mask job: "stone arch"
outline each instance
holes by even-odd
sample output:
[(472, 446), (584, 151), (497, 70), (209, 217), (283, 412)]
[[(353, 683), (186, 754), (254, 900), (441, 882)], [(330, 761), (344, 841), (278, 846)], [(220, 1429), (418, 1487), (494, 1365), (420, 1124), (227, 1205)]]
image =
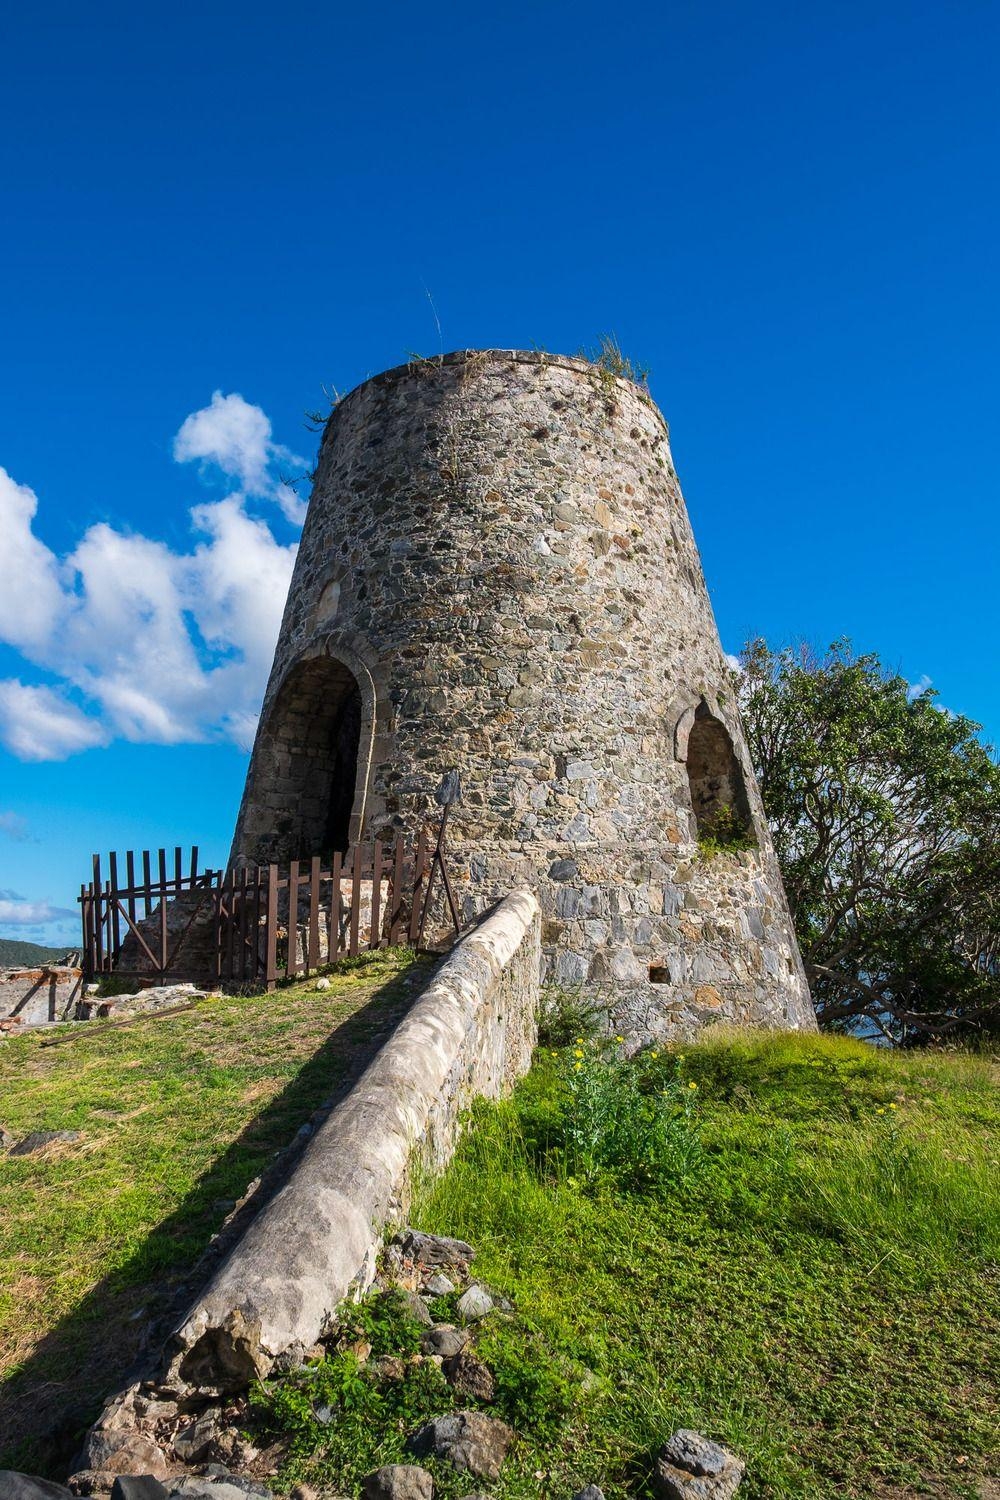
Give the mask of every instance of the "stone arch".
[(344, 850), (362, 838), (375, 732), (375, 688), (370, 670), (354, 651), (328, 644), (297, 659), (284, 675), (263, 720), (255, 749), (253, 783), (248, 822), (241, 840), (245, 854), (258, 862), (300, 860)]
[(744, 773), (729, 730), (702, 699), (695, 710), (682, 716), (684, 723), (683, 755), (686, 765), (692, 810), (698, 839), (711, 838), (723, 844), (756, 840)]

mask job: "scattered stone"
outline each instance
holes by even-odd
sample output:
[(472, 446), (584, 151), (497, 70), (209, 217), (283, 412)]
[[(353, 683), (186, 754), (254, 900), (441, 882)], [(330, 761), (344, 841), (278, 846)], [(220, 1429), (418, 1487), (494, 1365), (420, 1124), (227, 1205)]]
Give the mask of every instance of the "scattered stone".
[(169, 1491), (170, 1500), (204, 1500), (247, 1500), (248, 1495), (255, 1500), (271, 1500), (271, 1491), (254, 1481), (231, 1474), (222, 1479), (203, 1476), (190, 1476), (173, 1482)]
[(214, 1416), (204, 1415), (180, 1428), (173, 1438), (173, 1446), (176, 1456), (186, 1463), (195, 1463), (205, 1460), (208, 1456), (216, 1434), (216, 1421)]
[(409, 1229), (396, 1236), (393, 1243), (400, 1245), (405, 1254), (427, 1266), (446, 1267), (470, 1264), (475, 1255), (475, 1250), (465, 1242), (453, 1238), (432, 1235)]
[(25, 1156), (56, 1142), (74, 1142), (80, 1139), (80, 1131), (61, 1130), (59, 1131), (43, 1131), (31, 1132), (16, 1145), (9, 1148), (9, 1155), (13, 1157)]
[(166, 1500), (167, 1490), (160, 1480), (151, 1475), (116, 1476), (111, 1493), (111, 1500)]
[(658, 1500), (730, 1500), (738, 1488), (745, 1472), (745, 1464), (735, 1454), (693, 1430), (679, 1428), (664, 1445), (658, 1456), (652, 1480), (654, 1494)]
[(444, 1273), (438, 1272), (426, 1282), (425, 1291), (432, 1296), (437, 1297), (447, 1295), (455, 1290), (455, 1283)]
[(484, 1287), (473, 1283), (462, 1295), (456, 1304), (457, 1310), (461, 1317), (468, 1321), (477, 1321), (488, 1315), (494, 1308), (494, 1300)]
[(433, 1327), (433, 1318), (425, 1300), (418, 1293), (401, 1289), (396, 1289), (395, 1295), (402, 1300), (412, 1318), (418, 1323), (425, 1327)]
[(444, 1362), (443, 1371), (447, 1380), (458, 1394), (478, 1401), (491, 1402), (496, 1395), (496, 1380), (491, 1370), (472, 1349), (466, 1348)]
[(587, 1485), (573, 1496), (571, 1500), (605, 1500), (604, 1493), (600, 1487), (592, 1483)]
[(16, 1138), (2, 1127), (0, 1127), (0, 1150), (4, 1151), (8, 1151), (12, 1150), (16, 1143)]
[(468, 1471), (476, 1477), (496, 1480), (501, 1466), (515, 1438), (514, 1432), (506, 1423), (479, 1412), (464, 1410), (437, 1417), (422, 1427), (410, 1438), (409, 1447), (418, 1456), (434, 1456), (448, 1462), (458, 1470)]
[(424, 1469), (417, 1465), (386, 1465), (366, 1476), (362, 1482), (363, 1493), (367, 1500), (431, 1500), (434, 1486), (432, 1476)]
[(377, 1360), (374, 1367), (379, 1379), (393, 1381), (401, 1381), (405, 1375), (406, 1366), (403, 1359), (395, 1356), (386, 1356)]
[(63, 1486), (48, 1480), (8, 1470), (0, 1470), (0, 1500), (71, 1500), (71, 1492)]
[(93, 1429), (89, 1435), (84, 1452), (88, 1468), (104, 1471), (113, 1476), (147, 1474), (160, 1479), (169, 1477), (170, 1470), (162, 1449), (148, 1436), (140, 1432), (115, 1427)]
[(329, 977), (323, 976), (318, 979), (315, 986), (317, 991), (329, 991), (332, 987), (332, 982)]
[(428, 1329), (421, 1339), (421, 1351), (428, 1355), (439, 1355), (448, 1360), (459, 1354), (468, 1342), (470, 1335), (468, 1330), (459, 1328), (449, 1324), (438, 1324)]

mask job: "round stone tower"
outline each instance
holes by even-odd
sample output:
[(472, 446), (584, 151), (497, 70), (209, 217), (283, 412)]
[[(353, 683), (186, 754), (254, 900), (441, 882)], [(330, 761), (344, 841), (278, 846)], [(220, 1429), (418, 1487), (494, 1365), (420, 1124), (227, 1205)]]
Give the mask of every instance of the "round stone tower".
[(449, 825), (449, 870), (469, 916), (517, 884), (532, 883), (541, 894), (548, 979), (606, 995), (615, 1027), (636, 1037), (656, 1037), (718, 1019), (786, 1027), (814, 1027), (812, 1006), (663, 418), (644, 389), (585, 360), (494, 350), (458, 353), (396, 368), (367, 381), (341, 401), (328, 421), (237, 826), (233, 857), (256, 862), (324, 855), (360, 837), (438, 820), (434, 797), (445, 773), (458, 770), (463, 794)]

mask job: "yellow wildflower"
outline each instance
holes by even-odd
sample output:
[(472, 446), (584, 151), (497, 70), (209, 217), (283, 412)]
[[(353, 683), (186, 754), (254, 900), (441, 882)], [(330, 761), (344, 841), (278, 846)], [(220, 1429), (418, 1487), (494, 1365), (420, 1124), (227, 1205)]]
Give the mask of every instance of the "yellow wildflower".
[(884, 1115), (886, 1111), (881, 1107), (876, 1110), (877, 1115)]
[(696, 1082), (692, 1081), (688, 1083), (689, 1090), (696, 1090), (698, 1086)]
[(579, 1059), (584, 1057), (584, 1052), (578, 1048), (574, 1050), (574, 1057)]
[(624, 1043), (624, 1037), (618, 1034), (615, 1038), (616, 1043)]
[(890, 1103), (889, 1106), (888, 1106), (890, 1110), (896, 1110), (898, 1106), (894, 1103)]
[(652, 1050), (649, 1055), (651, 1059), (655, 1059), (660, 1055), (656, 1050)]
[(574, 1065), (574, 1070), (577, 1071), (581, 1070), (583, 1064), (577, 1061)]

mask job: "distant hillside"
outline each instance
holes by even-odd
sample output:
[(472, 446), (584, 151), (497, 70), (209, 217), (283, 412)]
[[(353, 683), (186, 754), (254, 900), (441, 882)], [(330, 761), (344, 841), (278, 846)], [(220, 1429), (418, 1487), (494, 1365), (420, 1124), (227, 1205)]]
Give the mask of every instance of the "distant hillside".
[(66, 946), (57, 948), (46, 947), (26, 941), (0, 938), (0, 967), (23, 965), (32, 965), (59, 960), (65, 956), (69, 950)]

